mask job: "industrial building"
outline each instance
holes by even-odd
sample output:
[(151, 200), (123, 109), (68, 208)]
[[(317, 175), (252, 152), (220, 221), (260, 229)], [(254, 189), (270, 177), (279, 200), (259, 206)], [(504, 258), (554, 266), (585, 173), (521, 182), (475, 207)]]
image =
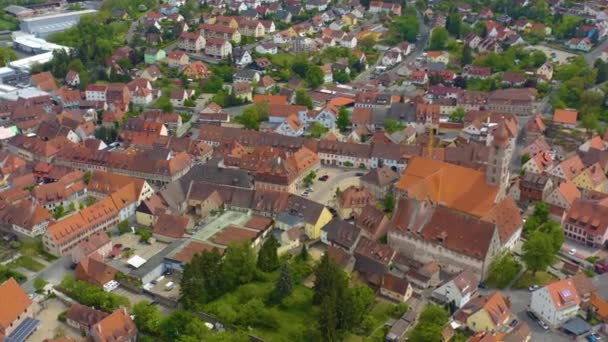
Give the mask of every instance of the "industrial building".
[(88, 14), (93, 14), (97, 12), (96, 10), (82, 10), (80, 11), (74, 11), (35, 17), (23, 18), (20, 25), (22, 31), (41, 37), (46, 37), (51, 34), (56, 32), (60, 32), (76, 25), (82, 16)]

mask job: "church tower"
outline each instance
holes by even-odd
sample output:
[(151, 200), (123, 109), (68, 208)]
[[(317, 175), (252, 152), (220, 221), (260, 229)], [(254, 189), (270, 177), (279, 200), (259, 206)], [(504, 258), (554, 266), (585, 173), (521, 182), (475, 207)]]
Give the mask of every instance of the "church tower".
[(497, 201), (501, 200), (504, 196), (509, 182), (509, 169), (514, 147), (514, 139), (511, 139), (503, 118), (500, 122), (492, 135), (488, 135), (489, 153), (488, 163), (486, 169), (486, 182), (491, 185), (499, 187), (499, 192), (497, 197)]

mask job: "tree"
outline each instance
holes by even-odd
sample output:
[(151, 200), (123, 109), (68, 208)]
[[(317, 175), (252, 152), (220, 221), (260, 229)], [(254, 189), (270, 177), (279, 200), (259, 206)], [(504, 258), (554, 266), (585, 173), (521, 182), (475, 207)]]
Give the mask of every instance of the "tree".
[(436, 341), (442, 341), (442, 329), (447, 322), (449, 317), (447, 311), (438, 305), (431, 304), (426, 306), (420, 315), (418, 322), (412, 331), (408, 334), (408, 339), (412, 341), (423, 341), (427, 342)]
[(236, 118), (236, 121), (244, 126), (245, 128), (250, 129), (258, 130), (261, 122), (260, 118), (257, 111), (253, 107), (249, 107), (244, 110), (241, 115)]
[(65, 208), (62, 206), (64, 205), (60, 205), (56, 207), (53, 212), (53, 217), (57, 220), (65, 215)]
[(391, 192), (389, 192), (385, 197), (382, 202), (382, 204), (384, 208), (385, 211), (389, 212), (393, 212), (395, 205), (395, 197), (393, 193)]
[(310, 67), (310, 63), (307, 58), (305, 54), (300, 54), (298, 55), (297, 55), (291, 67), (292, 71), (301, 77), (301, 78), (305, 78)]
[(91, 179), (92, 175), (92, 174), (90, 171), (86, 171), (83, 176), (83, 181), (88, 185)]
[(448, 32), (445, 28), (441, 27), (437, 27), (432, 30), (430, 41), (429, 50), (442, 50), (446, 48), (449, 37), (449, 33)]
[(0, 47), (0, 66), (4, 66), (8, 65), (8, 63), (17, 59), (18, 59), (18, 57), (12, 48), (6, 47)]
[(303, 244), (299, 255), (299, 259), (302, 261), (307, 261), (309, 256), (308, 253), (308, 251), (306, 245), (307, 244)]
[(521, 157), (521, 161), (520, 159), (521, 165), (523, 165), (529, 161), (531, 157), (530, 156), (528, 153), (524, 153)]
[(278, 241), (273, 237), (275, 236), (271, 235), (264, 243), (260, 249), (258, 255), (257, 263), (257, 267), (261, 270), (265, 272), (271, 272), (277, 269), (279, 265), (279, 260), (277, 252), (279, 245)]
[(394, 119), (389, 118), (384, 121), (384, 128), (387, 132), (392, 134), (393, 133), (402, 130), (404, 127), (402, 123)]
[(313, 104), (312, 100), (305, 89), (300, 88), (296, 90), (295, 100), (295, 104), (298, 105), (306, 106), (309, 110), (313, 108)]
[(401, 42), (406, 40), (412, 43), (416, 42), (419, 31), (419, 22), (416, 13), (415, 9), (406, 8), (403, 12), (404, 12), (400, 17), (394, 18), (390, 25), (391, 37), (395, 37), (393, 39), (389, 39), (389, 43), (397, 44)]
[(205, 251), (201, 254), (197, 254), (192, 258), (191, 262), (185, 265), (181, 281), (180, 302), (185, 309), (193, 309), (218, 297), (224, 293), (224, 285), (222, 279), (222, 256), (216, 247), (211, 251)]
[(159, 333), (159, 329), (162, 319), (158, 305), (154, 305), (147, 301), (143, 300), (134, 305), (132, 309), (132, 314), (135, 316), (134, 321), (139, 330), (153, 335), (157, 335)]
[(306, 73), (306, 77), (305, 78), (310, 87), (314, 89), (318, 87), (324, 83), (324, 74), (322, 70), (319, 66), (315, 65), (311, 66)]
[(287, 263), (284, 263), (281, 267), (279, 277), (276, 284), (272, 294), (272, 301), (275, 303), (280, 303), (286, 297), (290, 295), (293, 290), (294, 283), (291, 271)]
[(465, 113), (464, 109), (462, 107), (458, 107), (455, 111), (451, 113), (449, 117), (449, 121), (454, 122), (462, 122), (464, 121)]
[(447, 17), (446, 22), (446, 28), (449, 33), (456, 37), (460, 37), (462, 21), (459, 13), (457, 12), (453, 12)]
[(233, 290), (237, 287), (252, 281), (255, 274), (256, 266), (256, 259), (255, 254), (250, 244), (246, 243), (240, 244), (231, 244), (226, 250), (221, 267), (221, 273), (224, 292), (228, 292)]
[(608, 63), (606, 63), (601, 59), (597, 58), (595, 65), (597, 69), (597, 75), (595, 83), (598, 84), (602, 83), (608, 80)]
[(202, 341), (206, 340), (208, 329), (202, 321), (197, 316), (190, 312), (179, 310), (172, 313), (161, 322), (160, 327), (160, 336), (162, 341), (182, 341), (187, 342)]
[(547, 238), (546, 234), (539, 231), (534, 231), (529, 234), (528, 238), (524, 243), (522, 247), (523, 251), (522, 259), (526, 265), (528, 270), (532, 271), (534, 275), (539, 271), (544, 270), (554, 262), (555, 258), (555, 253), (552, 240)]
[(328, 127), (327, 129), (322, 123), (315, 121), (310, 124), (308, 131), (311, 138), (319, 138), (329, 131)]
[(131, 229), (128, 220), (124, 220), (120, 222), (119, 223), (117, 226), (120, 234), (123, 234), (131, 232)]
[(495, 257), (490, 265), (488, 278), (486, 280), (487, 284), (492, 287), (500, 288), (504, 288), (510, 284), (513, 279), (517, 276), (520, 270), (521, 266), (513, 257), (510, 253), (503, 253)]
[(350, 125), (350, 119), (349, 114), (346, 108), (347, 107), (341, 106), (343, 107), (340, 107), (336, 121), (337, 126), (340, 131), (340, 132), (344, 132), (348, 130), (348, 128)]
[(340, 341), (340, 337), (337, 330), (338, 322), (337, 312), (336, 308), (338, 304), (337, 303), (337, 295), (333, 292), (327, 296), (323, 298), (320, 306), (319, 321), (319, 329), (325, 341), (332, 342), (336, 341)]

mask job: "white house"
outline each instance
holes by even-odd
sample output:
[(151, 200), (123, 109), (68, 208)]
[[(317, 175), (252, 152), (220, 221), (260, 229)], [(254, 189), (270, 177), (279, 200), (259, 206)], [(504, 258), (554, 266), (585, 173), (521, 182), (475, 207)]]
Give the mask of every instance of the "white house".
[(457, 308), (462, 308), (472, 297), (475, 293), (480, 279), (468, 270), (464, 270), (451, 279), (446, 282), (433, 291), (432, 297), (437, 299), (443, 303), (447, 303), (454, 302)]
[(544, 321), (553, 327), (557, 327), (562, 323), (571, 318), (577, 315), (579, 308), (580, 298), (573, 281), (569, 278), (551, 283), (533, 292), (531, 297), (530, 310), (540, 317)]
[(264, 54), (273, 54), (273, 55), (278, 53), (278, 47), (277, 43), (271, 42), (263, 42), (259, 44), (258, 44), (255, 49), (257, 53)]
[(310, 123), (315, 122), (319, 122), (325, 127), (331, 130), (336, 128), (337, 110), (329, 108), (325, 108), (320, 111), (316, 112), (317, 111), (300, 112), (300, 120), (302, 120), (307, 127)]
[(295, 137), (303, 135), (305, 126), (303, 122), (299, 118), (296, 114), (292, 114), (287, 117), (285, 121), (280, 124), (275, 131), (278, 133), (283, 135)]
[(88, 85), (85, 91), (85, 96), (87, 101), (96, 101), (105, 102), (106, 100), (107, 86), (105, 85)]

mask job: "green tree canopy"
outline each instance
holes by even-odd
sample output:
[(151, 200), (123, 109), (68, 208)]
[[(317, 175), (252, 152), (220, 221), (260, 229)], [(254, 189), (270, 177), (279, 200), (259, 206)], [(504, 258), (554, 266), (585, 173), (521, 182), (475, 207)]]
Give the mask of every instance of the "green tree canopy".
[(449, 38), (449, 34), (447, 30), (443, 27), (437, 27), (432, 30), (432, 31), (430, 39), (429, 48), (431, 50), (441, 50), (446, 49)]
[(278, 256), (277, 251), (279, 244), (272, 234), (270, 236), (264, 243), (260, 249), (258, 254), (257, 265), (259, 269), (265, 272), (271, 272), (275, 270), (279, 267), (279, 260)]

